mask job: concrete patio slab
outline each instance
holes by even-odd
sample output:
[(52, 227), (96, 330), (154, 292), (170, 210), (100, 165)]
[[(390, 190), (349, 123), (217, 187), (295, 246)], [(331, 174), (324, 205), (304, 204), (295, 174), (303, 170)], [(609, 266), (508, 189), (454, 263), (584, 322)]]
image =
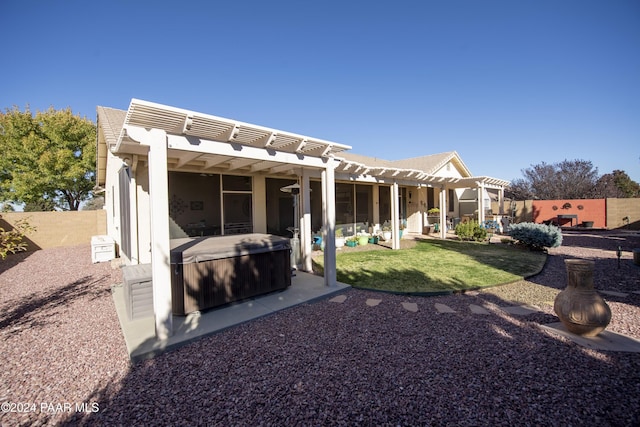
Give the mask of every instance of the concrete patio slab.
[(134, 362), (148, 359), (165, 352), (179, 348), (196, 340), (246, 322), (257, 319), (294, 306), (312, 302), (338, 295), (350, 289), (349, 285), (339, 283), (334, 287), (328, 287), (324, 285), (324, 278), (303, 272), (296, 272), (290, 287), (283, 291), (269, 294), (208, 311), (193, 313), (187, 316), (173, 316), (174, 332), (168, 340), (158, 340), (155, 336), (155, 326), (153, 317), (132, 320), (128, 318), (124, 298), (124, 291), (122, 286), (113, 287), (112, 295), (130, 358)]
[(595, 337), (583, 337), (569, 332), (561, 322), (557, 322), (545, 325), (539, 325), (541, 329), (563, 336), (584, 347), (599, 350), (622, 352), (640, 352), (640, 340), (610, 331), (603, 331)]

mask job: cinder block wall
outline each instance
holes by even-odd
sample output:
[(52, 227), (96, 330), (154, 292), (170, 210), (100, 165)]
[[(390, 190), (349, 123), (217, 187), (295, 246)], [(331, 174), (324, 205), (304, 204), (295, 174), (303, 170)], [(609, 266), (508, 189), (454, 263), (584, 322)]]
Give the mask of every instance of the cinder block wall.
[(106, 234), (106, 211), (102, 210), (92, 211), (35, 212), (20, 212), (0, 213), (0, 226), (6, 230), (13, 229), (16, 222), (22, 219), (26, 219), (30, 225), (35, 227), (36, 231), (27, 235), (25, 240), (28, 245), (28, 251), (54, 247), (71, 246), (85, 244), (90, 244), (92, 236)]
[(606, 200), (607, 228), (613, 229), (616, 228), (626, 228), (636, 230), (640, 230), (640, 199), (636, 198), (611, 198)]

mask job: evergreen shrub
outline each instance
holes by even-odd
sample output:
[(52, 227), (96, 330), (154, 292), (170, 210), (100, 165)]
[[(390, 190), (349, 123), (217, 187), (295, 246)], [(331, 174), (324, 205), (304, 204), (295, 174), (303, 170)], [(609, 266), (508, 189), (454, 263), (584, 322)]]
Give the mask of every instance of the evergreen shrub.
[(487, 237), (487, 233), (486, 229), (482, 228), (476, 220), (472, 220), (467, 222), (462, 222), (458, 224), (455, 229), (455, 233), (460, 240), (467, 240), (484, 241)]
[(531, 249), (542, 250), (545, 248), (550, 248), (559, 247), (562, 242), (562, 232), (558, 227), (551, 225), (540, 224), (528, 222), (511, 224), (509, 233), (513, 239), (520, 243), (525, 245)]

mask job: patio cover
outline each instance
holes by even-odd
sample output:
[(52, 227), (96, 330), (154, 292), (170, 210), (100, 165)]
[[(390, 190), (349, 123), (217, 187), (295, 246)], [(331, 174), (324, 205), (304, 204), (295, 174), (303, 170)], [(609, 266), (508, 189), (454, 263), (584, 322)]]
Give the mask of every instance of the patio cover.
[(302, 177), (302, 204), (304, 215), (302, 236), (311, 241), (309, 189), (309, 170), (319, 171), (322, 179), (323, 193), (323, 222), (327, 230), (325, 258), (325, 285), (330, 286), (336, 283), (334, 232), (328, 232), (335, 228), (335, 169), (340, 161), (335, 155), (352, 147), (345, 145), (210, 115), (149, 102), (133, 99), (126, 114), (121, 133), (111, 151), (124, 158), (142, 156), (147, 158), (149, 170), (149, 189), (151, 218), (152, 272), (156, 333), (159, 338), (166, 338), (172, 334), (171, 296), (170, 277), (170, 252), (168, 198), (168, 168), (204, 173), (210, 168), (224, 164), (227, 170), (241, 169), (250, 173), (261, 172), (290, 174)]

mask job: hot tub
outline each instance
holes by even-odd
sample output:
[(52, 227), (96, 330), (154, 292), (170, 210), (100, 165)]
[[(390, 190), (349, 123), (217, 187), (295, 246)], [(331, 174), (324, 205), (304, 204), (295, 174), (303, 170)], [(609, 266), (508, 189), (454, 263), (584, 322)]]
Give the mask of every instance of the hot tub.
[(290, 242), (287, 238), (265, 234), (244, 234), (223, 236), (171, 239), (171, 264), (172, 312), (176, 315), (185, 315), (197, 311), (201, 311), (263, 294), (285, 289), (291, 285)]

